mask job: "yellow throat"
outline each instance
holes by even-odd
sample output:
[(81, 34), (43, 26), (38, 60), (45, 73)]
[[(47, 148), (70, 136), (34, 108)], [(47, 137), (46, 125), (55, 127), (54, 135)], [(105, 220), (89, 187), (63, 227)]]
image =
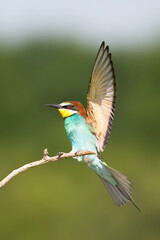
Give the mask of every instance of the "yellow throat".
[(60, 108), (58, 110), (62, 116), (64, 118), (68, 117), (78, 112), (68, 109)]

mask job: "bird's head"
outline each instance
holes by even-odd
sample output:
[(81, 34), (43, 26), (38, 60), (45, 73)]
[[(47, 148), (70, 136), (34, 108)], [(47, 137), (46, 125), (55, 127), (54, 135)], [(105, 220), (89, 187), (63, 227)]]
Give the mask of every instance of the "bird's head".
[(86, 116), (86, 112), (83, 106), (80, 102), (72, 101), (68, 101), (64, 102), (60, 104), (46, 104), (46, 106), (53, 107), (53, 108), (57, 108), (58, 110), (61, 114), (63, 118), (69, 117), (73, 115), (74, 114), (78, 113), (80, 115), (84, 117)]

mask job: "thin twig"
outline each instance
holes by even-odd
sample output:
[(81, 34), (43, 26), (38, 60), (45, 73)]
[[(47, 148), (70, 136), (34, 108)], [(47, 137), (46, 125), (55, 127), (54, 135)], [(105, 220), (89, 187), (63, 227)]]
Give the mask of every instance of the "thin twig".
[(62, 158), (65, 158), (74, 157), (86, 155), (95, 154), (94, 152), (88, 151), (79, 151), (75, 153), (69, 152), (71, 153), (61, 153), (58, 155), (51, 157), (48, 156), (48, 152), (47, 149), (44, 149), (43, 156), (44, 157), (40, 160), (36, 161), (26, 164), (23, 166), (19, 168), (14, 170), (8, 175), (0, 182), (0, 188), (1, 188), (7, 183), (14, 177), (20, 173), (27, 170), (28, 169), (32, 167), (33, 167), (48, 163), (49, 162), (53, 162), (58, 160)]

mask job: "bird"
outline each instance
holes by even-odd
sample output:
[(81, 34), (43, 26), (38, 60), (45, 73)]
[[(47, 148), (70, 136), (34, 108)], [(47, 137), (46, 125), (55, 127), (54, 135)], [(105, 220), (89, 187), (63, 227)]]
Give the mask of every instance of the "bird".
[(109, 46), (105, 46), (105, 42), (103, 41), (100, 47), (93, 67), (89, 85), (87, 95), (87, 106), (86, 110), (80, 102), (76, 101), (66, 101), (59, 104), (46, 104), (46, 106), (57, 108), (64, 120), (64, 126), (68, 137), (72, 146), (71, 152), (86, 151), (93, 151), (95, 154), (74, 157), (80, 162), (82, 162), (97, 174), (109, 192), (116, 206), (121, 206), (125, 204), (129, 201), (140, 211), (140, 210), (133, 200), (131, 190), (131, 183), (124, 174), (110, 167), (103, 161), (101, 153), (103, 152), (109, 140), (115, 111), (116, 89), (115, 75), (110, 51), (109, 50)]

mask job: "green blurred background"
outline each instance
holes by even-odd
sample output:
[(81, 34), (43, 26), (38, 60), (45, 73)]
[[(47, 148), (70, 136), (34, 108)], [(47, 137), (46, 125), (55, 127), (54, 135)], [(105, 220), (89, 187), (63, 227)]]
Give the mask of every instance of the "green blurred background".
[[(108, 145), (103, 155), (104, 160), (111, 166), (126, 174), (132, 183), (133, 198), (142, 212), (140, 213), (129, 203), (120, 208), (116, 207), (107, 191), (96, 175), (85, 166), (73, 159), (62, 159), (56, 162), (33, 168), (17, 176), (0, 190), (0, 239), (21, 239), (25, 240), (32, 239), (78, 240), (83, 239), (137, 239), (156, 240), (160, 239), (160, 215), (159, 158), (160, 154), (159, 139), (159, 132), (160, 113), (159, 109), (160, 97), (159, 91), (160, 87), (160, 45), (153, 43), (148, 46), (133, 48), (118, 47), (111, 44), (110, 48), (114, 65), (117, 85), (117, 93), (115, 117), (111, 135)], [(31, 41), (23, 41), (19, 44), (13, 45), (0, 44), (0, 87), (1, 91), (0, 98), (1, 119), (0, 123), (0, 178), (2, 179), (14, 169), (28, 163), (42, 158), (43, 149), (47, 147), (51, 157), (60, 151), (69, 152), (71, 147), (63, 126), (63, 120), (56, 110), (43, 107), (47, 103), (58, 103), (68, 100), (76, 100), (82, 102), (86, 107), (86, 93), (93, 65), (98, 49), (97, 45), (85, 43), (81, 40), (77, 41), (70, 35), (71, 40), (61, 37), (57, 40), (51, 38), (47, 41), (41, 41), (37, 38)], [(101, 42), (108, 39), (102, 36)]]

